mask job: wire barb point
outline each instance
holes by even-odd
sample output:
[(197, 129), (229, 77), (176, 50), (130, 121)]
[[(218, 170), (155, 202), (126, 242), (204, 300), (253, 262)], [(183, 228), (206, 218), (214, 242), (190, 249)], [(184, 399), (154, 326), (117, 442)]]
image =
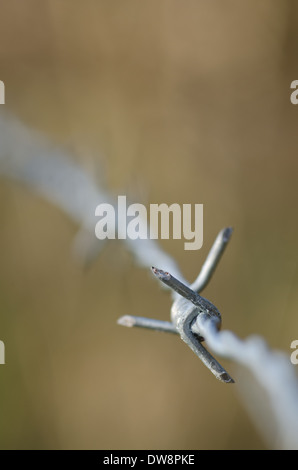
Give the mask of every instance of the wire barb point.
[(232, 227), (228, 227), (224, 229), (223, 230), (223, 241), (228, 242), (232, 234), (234, 229)]
[(117, 320), (117, 324), (127, 327), (131, 327), (135, 326), (135, 320), (133, 316), (126, 315), (121, 317)]
[(143, 317), (127, 315), (118, 319), (117, 323), (122, 326), (131, 327), (139, 327), (153, 330), (157, 331), (161, 331), (169, 333), (178, 334), (178, 332), (175, 326), (172, 322), (164, 321)]
[(166, 281), (170, 280), (171, 276), (168, 272), (162, 270), (154, 267), (151, 268), (151, 269), (153, 273), (156, 277), (162, 281)]

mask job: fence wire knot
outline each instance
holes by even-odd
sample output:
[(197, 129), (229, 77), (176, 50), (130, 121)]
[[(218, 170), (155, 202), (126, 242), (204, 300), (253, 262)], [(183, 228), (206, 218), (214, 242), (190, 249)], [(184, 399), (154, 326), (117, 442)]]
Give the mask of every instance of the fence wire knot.
[(168, 272), (152, 267), (152, 272), (163, 284), (172, 289), (173, 297), (174, 301), (171, 310), (171, 322), (135, 316), (126, 316), (122, 317), (118, 320), (118, 324), (129, 327), (140, 327), (172, 333), (179, 334), (181, 338), (192, 350), (219, 380), (226, 383), (234, 383), (233, 379), (219, 363), (202, 344), (204, 337), (201, 330), (205, 322), (208, 323), (209, 328), (213, 328), (218, 331), (221, 326), (221, 315), (217, 308), (208, 300), (203, 297), (199, 294), (207, 285), (223, 253), (232, 233), (232, 228), (227, 228), (220, 231), (203, 265), (199, 275), (193, 284), (189, 286), (185, 283), (180, 281)]

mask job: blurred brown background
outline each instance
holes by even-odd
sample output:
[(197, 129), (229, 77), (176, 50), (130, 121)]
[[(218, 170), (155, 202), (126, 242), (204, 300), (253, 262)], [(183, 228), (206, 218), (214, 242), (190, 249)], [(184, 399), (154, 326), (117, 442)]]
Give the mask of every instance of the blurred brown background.
[[(71, 152), (78, 161), (91, 167), (100, 181), (100, 167), (105, 169), (105, 182), (112, 193), (132, 195), (140, 203), (204, 203), (204, 247), (198, 252), (184, 251), (183, 241), (161, 241), (163, 248), (175, 257), (186, 277), (193, 281), (218, 230), (230, 224), (235, 230), (230, 246), (204, 295), (216, 304), (223, 316), (223, 325), (243, 337), (253, 333), (264, 335), (271, 346), (290, 353), (290, 342), (298, 338), (297, 293), (297, 142), (298, 108), (290, 103), (290, 83), (298, 77), (297, 1), (291, 0), (236, 1), (122, 0), (45, 0), (0, 1), (0, 78), (6, 85), (6, 107), (26, 123)], [(220, 384), (181, 341), (172, 335), (120, 328), (115, 322), (120, 315), (131, 314), (168, 319), (171, 304), (169, 294), (161, 290), (148, 271), (138, 268), (119, 242), (109, 243), (92, 267), (84, 271), (71, 256), (71, 243), (77, 228), (63, 213), (21, 186), (1, 179), (0, 284), (0, 338), (6, 345), (6, 365), (0, 367), (0, 448), (199, 449), (265, 448), (237, 394), (237, 387)], [(233, 364), (221, 361), (233, 375)]]

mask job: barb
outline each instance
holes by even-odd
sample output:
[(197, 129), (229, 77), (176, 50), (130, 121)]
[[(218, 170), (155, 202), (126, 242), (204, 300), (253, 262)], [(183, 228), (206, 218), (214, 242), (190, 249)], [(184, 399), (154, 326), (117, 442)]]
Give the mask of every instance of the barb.
[[(191, 302), (196, 306), (204, 310), (206, 306), (206, 301), (208, 304), (208, 308), (212, 309), (216, 308), (206, 299), (205, 299), (197, 293), (195, 292), (189, 287), (177, 279), (169, 273), (157, 268), (151, 267), (152, 271), (154, 275), (166, 285), (171, 288), (177, 293), (185, 298)], [(220, 315), (217, 309), (216, 310), (218, 315)]]
[[(204, 316), (211, 320), (214, 325), (219, 329), (221, 322), (221, 317), (219, 312), (215, 306), (209, 301), (198, 294), (175, 278), (169, 273), (163, 271), (156, 268), (152, 268), (153, 273), (164, 283), (173, 289), (179, 294), (185, 298), (187, 302), (176, 299), (172, 308), (172, 322), (176, 327), (181, 337), (201, 360), (208, 369), (220, 380), (226, 383), (234, 383), (233, 379), (208, 351), (204, 347), (201, 343), (204, 339), (200, 331), (193, 332), (192, 325), (198, 316)], [(195, 307), (189, 305), (190, 301)]]
[(126, 315), (118, 319), (117, 324), (128, 327), (140, 327), (154, 330), (158, 331), (162, 331), (175, 334), (178, 334), (178, 332), (174, 325), (170, 322), (162, 321), (154, 319), (142, 317)]
[(233, 232), (233, 228), (229, 227), (220, 231), (205, 261), (197, 278), (191, 286), (191, 289), (195, 291), (200, 292), (206, 287), (212, 276), (224, 252)]
[[(226, 383), (234, 383), (233, 379), (219, 363), (206, 349), (201, 343), (204, 339), (200, 331), (192, 331), (192, 325), (198, 316), (205, 316), (212, 321), (216, 328), (220, 328), (221, 322), (221, 317), (220, 313), (212, 303), (195, 292), (189, 287), (177, 279), (168, 272), (152, 267), (153, 274), (162, 282), (167, 286), (171, 288), (179, 295), (174, 302), (172, 309), (172, 323), (158, 321), (150, 319), (130, 316), (119, 318), (118, 323), (125, 326), (136, 326), (155, 329), (172, 332), (172, 328), (176, 328), (181, 338), (192, 350), (200, 359), (209, 370), (214, 374), (216, 378)], [(230, 236), (231, 229), (225, 229), (220, 232), (207, 257), (200, 279), (205, 285), (211, 277), (226, 246)], [(182, 303), (180, 296), (184, 298)]]

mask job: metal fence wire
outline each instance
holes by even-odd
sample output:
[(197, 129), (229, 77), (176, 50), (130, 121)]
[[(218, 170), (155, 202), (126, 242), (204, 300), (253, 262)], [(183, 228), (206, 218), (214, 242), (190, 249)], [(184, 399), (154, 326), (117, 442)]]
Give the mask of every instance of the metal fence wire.
[[(170, 289), (173, 299), (171, 318), (168, 322), (130, 315), (120, 318), (117, 323), (129, 327), (140, 327), (178, 334), (218, 379), (224, 383), (234, 383), (233, 379), (208, 350), (217, 356), (227, 358), (241, 366), (246, 373), (241, 374), (241, 380), (236, 381), (243, 399), (264, 438), (272, 448), (285, 449), (298, 449), (298, 382), (294, 368), (287, 354), (269, 349), (263, 337), (251, 336), (243, 340), (230, 331), (220, 329), (221, 323), (221, 315), (215, 306), (200, 294), (210, 280), (232, 234), (232, 228), (226, 228), (219, 233), (196, 280), (191, 285), (186, 281), (177, 264), (159, 245), (157, 240), (121, 240), (133, 255), (137, 265), (152, 269), (154, 276)], [(28, 128), (7, 112), (0, 113), (0, 175), (20, 183), (24, 183), (35, 192), (63, 210), (65, 214), (78, 224), (79, 230), (74, 245), (76, 255), (84, 259), (94, 259), (104, 244), (96, 239), (94, 233), (94, 216), (93, 209), (101, 202), (115, 203), (115, 198), (107, 191), (99, 186), (88, 172), (74, 161), (67, 152), (54, 146), (44, 137), (37, 132)], [(265, 394), (266, 398), (265, 405), (259, 401), (259, 396)]]

